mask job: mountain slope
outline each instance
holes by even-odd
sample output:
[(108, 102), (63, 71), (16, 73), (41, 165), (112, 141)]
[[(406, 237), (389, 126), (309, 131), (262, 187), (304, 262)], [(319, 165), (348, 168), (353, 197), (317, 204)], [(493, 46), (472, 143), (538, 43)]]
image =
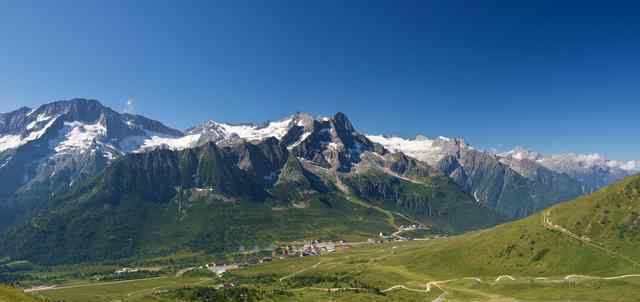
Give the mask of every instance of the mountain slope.
[(384, 219), (375, 219), (376, 213), (368, 213), (364, 208), (357, 208), (337, 196), (314, 194), (307, 198), (307, 211), (288, 206), (287, 201), (273, 200), (253, 175), (253, 167), (237, 165), (241, 162), (232, 149), (221, 149), (212, 143), (199, 148), (180, 151), (159, 150), (140, 154), (132, 154), (116, 162), (97, 178), (54, 200), (49, 208), (31, 217), (28, 222), (12, 230), (2, 246), (10, 254), (46, 263), (69, 262), (120, 258), (150, 253), (163, 253), (180, 249), (204, 249), (214, 252), (237, 250), (239, 246), (269, 245), (275, 240), (297, 239), (309, 232), (319, 236), (325, 233), (336, 235), (331, 229), (345, 231), (348, 225), (368, 216), (353, 233), (366, 229), (387, 230), (388, 226), (376, 222)]
[(529, 168), (526, 173), (521, 169), (514, 169), (492, 153), (482, 151), (469, 146), (464, 140), (441, 137), (432, 140), (419, 135), (415, 140), (408, 140), (396, 137), (367, 136), (372, 140), (393, 151), (402, 152), (425, 162), (437, 168), (452, 179), (480, 203), (494, 209), (510, 218), (520, 218), (559, 202), (575, 198), (583, 193), (579, 182), (564, 174), (557, 173), (538, 165)]
[(411, 262), (411, 270), (437, 272), (460, 276), (461, 273), (472, 275), (494, 275), (511, 274), (551, 276), (575, 274), (614, 275), (640, 272), (640, 256), (637, 252), (640, 247), (640, 176), (633, 176), (590, 195), (554, 207), (522, 220), (498, 226), (492, 229), (472, 233), (437, 242), (424, 247), (405, 252), (401, 257), (406, 257), (402, 262)]

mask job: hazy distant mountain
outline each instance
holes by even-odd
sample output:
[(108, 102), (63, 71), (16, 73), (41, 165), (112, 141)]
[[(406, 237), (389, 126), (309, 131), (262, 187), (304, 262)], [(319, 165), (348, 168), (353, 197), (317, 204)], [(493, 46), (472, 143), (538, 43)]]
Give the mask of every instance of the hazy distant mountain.
[(463, 140), (440, 137), (432, 139), (423, 136), (419, 136), (414, 139), (406, 139), (397, 137), (375, 136), (367, 136), (373, 141), (379, 143), (389, 150), (401, 152), (434, 166), (447, 175), (474, 197), (477, 202), (485, 205), (513, 218), (523, 217), (561, 201), (568, 200), (583, 194), (580, 183), (576, 180), (566, 175), (554, 172), (541, 166), (530, 167), (528, 173), (523, 173), (523, 169), (516, 169), (502, 161), (501, 158), (490, 152), (475, 149)]
[(640, 171), (640, 161), (619, 161), (607, 159), (598, 154), (581, 155), (572, 153), (547, 156), (520, 147), (511, 151), (504, 153), (498, 155), (502, 161), (517, 170), (521, 170), (525, 175), (530, 169), (526, 167), (542, 166), (556, 172), (566, 174), (578, 180), (582, 184), (584, 193), (589, 193), (623, 178), (634, 174)]

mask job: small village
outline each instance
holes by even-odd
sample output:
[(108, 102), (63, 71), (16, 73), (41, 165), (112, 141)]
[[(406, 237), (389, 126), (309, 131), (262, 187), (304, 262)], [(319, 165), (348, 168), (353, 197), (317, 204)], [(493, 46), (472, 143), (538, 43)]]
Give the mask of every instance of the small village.
[[(351, 249), (352, 246), (366, 244), (381, 244), (392, 242), (414, 240), (428, 240), (428, 238), (422, 239), (415, 239), (408, 236), (402, 236), (402, 233), (419, 230), (427, 230), (431, 228), (421, 224), (400, 225), (397, 231), (389, 234), (379, 233), (377, 237), (373, 238), (369, 238), (366, 242), (353, 242), (349, 243), (345, 240), (331, 241), (313, 240), (301, 243), (294, 243), (272, 247), (268, 249), (241, 252), (241, 257), (235, 257), (235, 260), (226, 261), (222, 260), (206, 263), (200, 266), (187, 268), (179, 271), (177, 275), (181, 275), (196, 269), (208, 271), (221, 278), (228, 271), (245, 267), (258, 265), (270, 262), (276, 260), (280, 260), (297, 257), (311, 257), (324, 255)], [(114, 272), (115, 276), (125, 277), (140, 272), (139, 268), (124, 267)], [(429, 238), (437, 238), (442, 237), (445, 235), (433, 235)]]

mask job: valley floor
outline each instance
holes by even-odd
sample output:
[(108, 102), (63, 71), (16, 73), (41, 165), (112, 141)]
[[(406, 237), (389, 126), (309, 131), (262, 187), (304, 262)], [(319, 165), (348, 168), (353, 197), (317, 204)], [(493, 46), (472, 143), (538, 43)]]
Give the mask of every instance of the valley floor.
[[(37, 286), (24, 291), (37, 298), (70, 302), (99, 301), (179, 301), (190, 302), (219, 301), (220, 297), (228, 297), (227, 301), (236, 301), (242, 297), (251, 297), (255, 301), (430, 301), (436, 302), (455, 301), (513, 302), (518, 301), (637, 301), (640, 296), (640, 274), (636, 261), (589, 238), (577, 235), (555, 222), (551, 209), (523, 221), (527, 229), (537, 229), (543, 234), (557, 236), (578, 254), (582, 253), (623, 264), (628, 268), (622, 271), (615, 268), (590, 273), (547, 270), (543, 273), (534, 273), (526, 269), (502, 269), (498, 267), (510, 267), (507, 262), (498, 263), (495, 267), (482, 266), (463, 256), (447, 257), (447, 250), (460, 250), (460, 243), (475, 239), (474, 234), (452, 237), (432, 237), (424, 240), (402, 241), (387, 241), (383, 243), (360, 242), (345, 246), (333, 253), (317, 256), (283, 258), (229, 271), (220, 275), (195, 263), (170, 270), (140, 279), (107, 281), (73, 280), (53, 286)], [(475, 235), (486, 235), (496, 230), (477, 231)]]
[[(50, 288), (36, 288), (31, 291), (32, 296), (70, 302), (81, 301), (210, 301), (206, 300), (180, 300), (171, 295), (173, 290), (183, 288), (220, 287), (224, 284), (257, 289), (260, 301), (432, 301), (436, 302), (453, 301), (480, 301), (495, 302), (518, 301), (635, 301), (640, 295), (640, 274), (608, 275), (539, 275), (507, 274), (494, 276), (463, 274), (464, 269), (457, 265), (449, 270), (420, 271), (414, 269), (420, 258), (412, 258), (416, 250), (430, 249), (433, 245), (451, 239), (443, 238), (423, 241), (390, 242), (382, 244), (365, 244), (324, 256), (284, 259), (233, 271), (220, 279), (213, 276), (193, 276), (183, 270), (162, 276), (139, 280), (108, 282), (82, 281)], [(451, 277), (459, 272), (459, 276)]]

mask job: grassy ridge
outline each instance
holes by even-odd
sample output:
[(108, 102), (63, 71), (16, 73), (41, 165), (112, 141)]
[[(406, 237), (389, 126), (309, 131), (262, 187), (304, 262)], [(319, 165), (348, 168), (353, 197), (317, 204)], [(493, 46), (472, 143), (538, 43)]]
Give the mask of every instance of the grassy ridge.
[[(640, 262), (640, 254), (636, 253), (640, 245), (639, 229), (640, 224), (636, 213), (640, 213), (640, 176), (634, 176), (591, 195), (552, 208), (519, 221), (498, 226), (488, 230), (479, 231), (427, 244), (422, 247), (404, 251), (394, 263), (399, 266), (403, 266), (412, 271), (428, 271), (446, 276), (463, 274), (476, 275), (523, 274), (530, 275), (599, 274), (620, 274), (640, 272), (640, 268), (633, 262)], [(548, 213), (553, 224), (560, 226), (575, 234), (578, 239), (544, 224), (544, 213)]]

